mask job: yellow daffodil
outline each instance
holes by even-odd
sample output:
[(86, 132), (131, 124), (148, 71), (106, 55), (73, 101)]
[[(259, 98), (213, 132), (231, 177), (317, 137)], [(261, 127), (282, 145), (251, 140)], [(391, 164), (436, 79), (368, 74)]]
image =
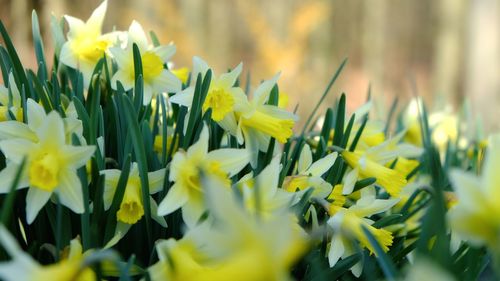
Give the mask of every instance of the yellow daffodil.
[(295, 219), (285, 212), (268, 220), (260, 220), (245, 211), (218, 180), (210, 180), (207, 188), (209, 212), (214, 216), (214, 225), (203, 224), (189, 231), (181, 241), (169, 240), (158, 244), (157, 248), (160, 261), (149, 269), (153, 281), (162, 280), (182, 280), (201, 281), (218, 280), (223, 281), (236, 280), (251, 281), (258, 280), (283, 281), (290, 280), (290, 267), (297, 261), (307, 248), (307, 239), (298, 226)]
[(296, 115), (281, 108), (267, 104), (271, 90), (276, 85), (279, 74), (270, 79), (261, 83), (253, 93), (253, 99), (249, 102), (249, 106), (242, 111), (237, 113), (238, 121), (237, 139), (241, 143), (245, 142), (246, 147), (253, 152), (252, 166), (256, 165), (258, 151), (267, 151), (271, 137), (274, 137), (279, 143), (285, 143), (293, 134), (293, 127), (298, 118)]
[(491, 138), (490, 145), (487, 150), (482, 175), (479, 177), (469, 172), (465, 172), (457, 169), (451, 171), (450, 178), (459, 201), (449, 210), (448, 215), (451, 229), (463, 238), (476, 245), (487, 245), (496, 252), (500, 253), (499, 245), (500, 229), (500, 206), (497, 201), (500, 197), (500, 173), (498, 173), (498, 168), (500, 164), (500, 136), (496, 135)]
[(129, 90), (135, 86), (135, 75), (133, 51), (133, 44), (137, 45), (141, 55), (142, 69), (144, 89), (143, 94), (143, 105), (149, 104), (154, 96), (160, 93), (167, 92), (177, 92), (181, 90), (182, 83), (177, 77), (164, 67), (164, 66), (177, 50), (173, 44), (155, 47), (149, 43), (146, 35), (141, 25), (137, 22), (133, 21), (129, 28), (126, 48), (116, 47), (112, 47), (110, 51), (114, 58), (118, 66), (118, 70), (113, 76), (111, 80), (111, 84), (114, 89), (117, 89), (117, 81), (121, 83), (125, 90)]
[[(0, 141), (0, 148), (8, 160), (7, 167), (0, 172), (0, 192), (7, 193), (21, 163), (26, 156), (27, 161), (19, 183), (18, 188), (29, 187), (26, 199), (26, 214), (28, 223), (32, 223), (39, 211), (47, 202), (53, 193), (57, 194), (61, 203), (77, 213), (83, 213), (84, 209), (82, 190), (82, 185), (75, 170), (83, 166), (94, 153), (95, 146), (73, 146), (66, 143), (64, 124), (62, 119), (57, 112), (52, 112), (40, 120), (41, 124), (35, 131), (33, 138), (12, 138)], [(28, 136), (34, 132), (25, 131)]]
[(314, 189), (312, 195), (317, 197), (324, 198), (332, 191), (332, 185), (324, 180), (322, 177), (333, 165), (337, 157), (337, 152), (329, 154), (313, 163), (312, 162), (312, 155), (310, 147), (306, 144), (302, 150), (298, 160), (297, 175), (291, 176), (285, 178), (284, 189), (290, 192), (294, 192), (298, 189), (303, 190), (310, 187)]
[(229, 189), (231, 182), (229, 178), (235, 175), (249, 163), (249, 152), (243, 149), (220, 149), (208, 152), (209, 133), (208, 128), (205, 124), (198, 141), (194, 144), (186, 151), (178, 151), (173, 157), (170, 167), (170, 171), (169, 180), (175, 183), (170, 189), (158, 208), (158, 215), (163, 216), (169, 214), (182, 207), (182, 215), (185, 223), (189, 226), (193, 226), (205, 211), (203, 190), (200, 181), (200, 169), (206, 172), (209, 176), (219, 178)]
[(69, 253), (67, 258), (62, 260), (57, 263), (48, 265), (42, 265), (35, 261), (27, 254), (22, 251), (17, 242), (3, 225), (0, 225), (0, 242), (6, 251), (11, 257), (10, 261), (0, 263), (0, 276), (2, 280), (11, 281), (21, 280), (28, 281), (42, 281), (46, 280), (63, 281), (92, 281), (97, 280), (95, 273), (88, 267), (84, 267), (84, 256), (82, 253), (82, 247), (78, 239), (72, 240), (70, 244)]
[(9, 87), (7, 88), (1, 85), (0, 86), (0, 121), (12, 120), (11, 113), (15, 119), (19, 121), (23, 121), (23, 112), (21, 104), (21, 98), (20, 93), (16, 85), (12, 71), (9, 75)]
[(270, 164), (266, 167), (254, 178), (247, 177), (243, 177), (237, 185), (241, 190), (243, 194), (243, 199), (245, 207), (250, 213), (257, 213), (265, 218), (272, 217), (277, 210), (281, 210), (297, 203), (300, 199), (301, 193), (289, 193), (283, 189), (278, 187), (280, 171), (280, 161), (281, 157), (278, 153), (273, 159)]
[[(241, 63), (231, 71), (217, 76), (213, 73), (208, 92), (202, 107), (203, 113), (209, 109), (212, 110), (211, 118), (219, 124), (223, 129), (236, 136), (237, 127), (237, 123), (235, 115), (235, 111), (240, 111), (249, 106), (248, 105), (247, 97), (241, 88), (234, 86), (242, 70), (242, 65)], [(187, 107), (191, 107), (194, 95), (195, 86), (190, 86), (172, 97), (170, 101)], [(199, 57), (193, 57), (193, 64), (192, 85), (195, 85), (198, 74), (204, 76), (209, 69), (208, 64)]]
[(64, 43), (61, 50), (60, 57), (60, 62), (72, 68), (79, 69), (82, 73), (86, 87), (89, 85), (93, 71), (97, 63), (104, 55), (108, 49), (114, 42), (115, 33), (101, 34), (102, 26), (107, 7), (107, 1), (103, 1), (101, 5), (93, 12), (89, 19), (85, 22), (77, 18), (65, 14), (65, 18), (69, 26), (69, 30), (67, 34), (68, 41)]
[[(120, 204), (119, 209), (116, 214), (119, 225), (118, 225), (117, 229), (122, 232), (121, 235), (124, 235), (128, 230), (130, 226), (138, 222), (144, 214), (143, 199), (142, 200), (141, 182), (137, 163), (133, 162), (131, 165), (129, 174), (123, 198)], [(105, 176), (105, 185), (103, 197), (105, 211), (109, 209), (112, 203), (116, 190), (121, 173), (121, 171), (116, 169), (102, 170), (100, 173)], [(148, 173), (149, 187), (148, 193), (153, 194), (158, 192), (162, 189), (165, 175), (165, 169), (160, 169), (160, 170)], [(165, 219), (156, 215), (157, 213), (157, 204), (150, 196), (151, 217), (164, 227), (167, 227)]]
[[(366, 218), (376, 214), (385, 212), (397, 203), (399, 199), (376, 199), (374, 188), (366, 188), (362, 190), (362, 197), (356, 201), (356, 204), (348, 208), (341, 207), (338, 203), (332, 204), (329, 211), (330, 217), (327, 223), (333, 231), (332, 238), (328, 254), (328, 258), (330, 266), (334, 266), (340, 258), (345, 258), (355, 253), (355, 249), (351, 244), (352, 239), (356, 239), (362, 247), (369, 249), (372, 254), (374, 250), (362, 228), (364, 227), (373, 235), (384, 251), (388, 251), (388, 247), (392, 245), (393, 236), (388, 230), (374, 228), (371, 224), (374, 222)], [(358, 262), (351, 270), (356, 277), (359, 277), (362, 271), (362, 263)]]

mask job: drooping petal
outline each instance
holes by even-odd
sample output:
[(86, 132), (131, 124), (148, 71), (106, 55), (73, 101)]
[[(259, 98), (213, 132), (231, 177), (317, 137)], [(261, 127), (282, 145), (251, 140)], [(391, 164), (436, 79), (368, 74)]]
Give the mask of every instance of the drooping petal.
[(163, 216), (167, 215), (175, 211), (181, 207), (185, 205), (189, 198), (188, 190), (178, 183), (175, 183), (170, 189), (165, 198), (161, 202), (158, 207), (158, 215)]
[(342, 238), (339, 234), (334, 234), (332, 237), (331, 243), (330, 244), (330, 248), (328, 254), (328, 259), (330, 267), (333, 267), (344, 253), (345, 249), (344, 244)]
[(116, 189), (121, 173), (121, 171), (116, 169), (110, 169), (108, 170), (99, 171), (101, 175), (104, 175), (104, 190), (103, 197), (104, 209), (107, 210), (109, 209), (112, 203)]
[(39, 212), (45, 205), (49, 199), (53, 192), (48, 192), (34, 187), (30, 187), (27, 194), (26, 201), (26, 209), (27, 223), (30, 224), (34, 221)]
[(164, 217), (158, 215), (158, 206), (155, 200), (151, 197), (150, 198), (151, 214), (151, 218), (160, 224), (162, 227), (167, 228), (167, 223)]
[(344, 182), (343, 187), (342, 194), (346, 195), (352, 193), (355, 184), (358, 178), (359, 172), (357, 168), (354, 168), (344, 176)]

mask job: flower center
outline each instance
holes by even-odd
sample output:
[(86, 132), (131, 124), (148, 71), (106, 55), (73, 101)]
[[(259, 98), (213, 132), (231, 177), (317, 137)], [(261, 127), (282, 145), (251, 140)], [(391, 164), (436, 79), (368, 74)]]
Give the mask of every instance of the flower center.
[(29, 170), (29, 175), (30, 185), (41, 189), (45, 191), (51, 191), (58, 186), (59, 182), (58, 176), (59, 170), (59, 163), (58, 159), (54, 153), (43, 153), (42, 155), (32, 160)]
[(144, 214), (144, 209), (142, 203), (142, 198), (139, 184), (131, 184), (129, 183), (126, 188), (124, 196), (119, 209), (117, 213), (117, 220), (129, 224), (134, 224), (141, 219)]
[(284, 143), (291, 137), (293, 133), (292, 128), (294, 125), (294, 121), (291, 119), (280, 119), (270, 115), (257, 110), (248, 118), (242, 120), (244, 126), (251, 127), (275, 138), (278, 142)]
[(233, 96), (224, 89), (222, 88), (217, 88), (210, 90), (208, 94), (202, 107), (204, 112), (210, 108), (212, 109), (212, 119), (217, 122), (222, 120), (227, 114), (233, 111), (233, 107), (235, 102)]
[(145, 52), (141, 57), (143, 69), (143, 74), (144, 80), (146, 83), (150, 83), (156, 78), (160, 75), (164, 68), (164, 64), (160, 57), (154, 53), (152, 52)]
[(230, 186), (230, 181), (227, 176), (227, 175), (220, 167), (220, 163), (216, 161), (212, 161), (199, 166), (190, 164), (185, 165), (181, 174), (181, 178), (185, 186), (189, 187), (189, 192), (200, 193), (202, 192), (200, 173), (198, 172), (198, 168), (203, 168), (207, 176), (213, 176), (217, 178), (226, 186)]
[(72, 46), (73, 52), (77, 54), (80, 58), (92, 62), (96, 62), (103, 57), (104, 53), (108, 47), (110, 43), (108, 40), (101, 39), (96, 36), (87, 36), (87, 34), (83, 34), (73, 42)]

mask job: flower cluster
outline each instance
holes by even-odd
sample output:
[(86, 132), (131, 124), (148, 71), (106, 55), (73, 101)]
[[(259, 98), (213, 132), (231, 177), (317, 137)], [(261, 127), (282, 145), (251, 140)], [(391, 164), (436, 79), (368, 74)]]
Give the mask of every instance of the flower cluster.
[(0, 87), (0, 243), (7, 254), (1, 252), (0, 277), (7, 280), (95, 280), (132, 277), (147, 280), (289, 280), (409, 278), (422, 278), (414, 268), (432, 272), (448, 280), (478, 277), (493, 256), (493, 268), (500, 269), (498, 186), (500, 179), (494, 171), (500, 155), (500, 139), (493, 136), (489, 141), (462, 125), (460, 118), (450, 112), (434, 112), (429, 115), (419, 99), (413, 100), (397, 117), (395, 105), (387, 120), (372, 119), (371, 109), (374, 103), (371, 99), (352, 114), (346, 114), (346, 95), (341, 95), (336, 104), (310, 126), (316, 111), (306, 118), (304, 129), (297, 128), (298, 116), (286, 109), (287, 96), (278, 88), (279, 74), (256, 85), (242, 78), (243, 64), (239, 64), (227, 72), (217, 74), (200, 57), (194, 57), (192, 68), (173, 69), (174, 44), (161, 45), (153, 31), (149, 37), (135, 20), (126, 31), (102, 32), (107, 5), (105, 0), (86, 21), (65, 15), (61, 21), (53, 17), (51, 26), (56, 45), (52, 69), (48, 70), (35, 12), (33, 33), (38, 65), (37, 71), (24, 69), (2, 24), (0, 30), (6, 45), (0, 47), (0, 64), (5, 85)]

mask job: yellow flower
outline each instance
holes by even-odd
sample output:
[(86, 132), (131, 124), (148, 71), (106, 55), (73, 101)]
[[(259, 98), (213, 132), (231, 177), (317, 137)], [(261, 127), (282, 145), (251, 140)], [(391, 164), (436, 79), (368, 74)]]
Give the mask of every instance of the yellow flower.
[(27, 161), (19, 183), (18, 188), (29, 187), (26, 200), (26, 213), (28, 223), (32, 223), (39, 211), (47, 202), (53, 193), (57, 194), (61, 203), (77, 213), (84, 213), (82, 185), (76, 173), (77, 169), (85, 165), (94, 152), (95, 146), (74, 146), (66, 144), (66, 138), (63, 120), (55, 110), (42, 118), (41, 123), (34, 132), (23, 126), (9, 126), (12, 129), (26, 130), (22, 132), (14, 132), (18, 137), (0, 141), (0, 148), (8, 160), (6, 168), (0, 172), (0, 193), (6, 193), (11, 185), (22, 161), (26, 157)]
[(55, 264), (45, 265), (41, 265), (31, 258), (28, 254), (24, 253), (15, 240), (4, 226), (0, 224), (0, 241), (4, 248), (11, 257), (11, 261), (0, 263), (0, 276), (3, 280), (10, 281), (18, 280), (33, 281), (42, 281), (46, 280), (63, 281), (92, 281), (97, 280), (94, 272), (89, 268), (83, 266), (84, 256), (82, 253), (82, 247), (79, 240), (75, 239), (70, 242), (69, 256)]
[[(213, 72), (208, 92), (202, 107), (203, 113), (210, 109), (212, 110), (211, 118), (219, 124), (224, 129), (235, 136), (237, 129), (237, 124), (234, 112), (243, 110), (248, 104), (247, 97), (241, 88), (234, 86), (242, 70), (242, 65), (241, 63), (231, 71), (217, 76)], [(195, 87), (191, 86), (171, 97), (170, 101), (191, 108), (193, 100)], [(193, 57), (193, 63), (192, 84), (195, 84), (198, 74), (205, 75), (210, 68), (207, 63), (198, 57)]]
[(302, 150), (298, 160), (298, 164), (297, 175), (289, 176), (285, 178), (284, 184), (283, 188), (289, 192), (295, 192), (297, 189), (304, 190), (310, 187), (314, 190), (312, 194), (317, 197), (324, 198), (332, 191), (332, 187), (330, 183), (326, 182), (322, 177), (331, 167), (337, 159), (337, 152), (329, 154), (313, 163), (312, 162), (312, 155), (310, 147), (306, 144)]
[(190, 72), (189, 68), (185, 67), (181, 67), (183, 68), (173, 69), (171, 69), (171, 72), (184, 84), (186, 84), (188, 80), (189, 76), (189, 72)]
[(186, 152), (182, 151), (178, 151), (173, 157), (170, 168), (170, 181), (175, 182), (168, 192), (166, 196), (159, 205), (158, 210), (158, 215), (163, 216), (169, 214), (182, 207), (182, 215), (185, 223), (189, 226), (194, 226), (205, 210), (204, 201), (204, 191), (202, 188), (200, 180), (200, 169), (204, 171), (208, 176), (219, 178), (224, 183), (226, 187), (230, 186), (230, 178), (246, 166), (249, 161), (248, 151), (241, 149), (220, 149), (208, 152), (209, 133), (208, 128), (205, 124), (198, 141), (190, 147)]
[[(352, 247), (350, 241), (355, 238), (362, 247), (369, 249), (372, 254), (374, 250), (362, 228), (365, 228), (373, 235), (384, 251), (387, 251), (392, 244), (393, 237), (389, 231), (382, 229), (377, 229), (371, 225), (373, 222), (366, 218), (375, 214), (385, 212), (397, 203), (399, 199), (376, 199), (374, 189), (368, 187), (362, 190), (362, 195), (360, 199), (356, 201), (356, 204), (348, 208), (344, 208), (337, 204), (343, 200), (336, 200), (329, 211), (330, 217), (326, 224), (333, 230), (332, 238), (328, 254), (329, 265), (333, 267), (340, 258), (345, 258), (355, 253), (356, 249)], [(362, 271), (362, 263), (358, 262), (351, 270), (356, 277), (359, 277)], [(337, 197), (342, 196), (337, 193)]]
[(107, 6), (107, 1), (103, 1), (101, 5), (95, 10), (86, 22), (68, 15), (64, 15), (69, 26), (69, 30), (67, 36), (68, 41), (64, 43), (61, 50), (60, 57), (60, 62), (72, 68), (79, 69), (82, 73), (86, 87), (89, 85), (93, 71), (97, 63), (104, 55), (107, 50), (114, 42), (115, 34), (112, 33), (103, 35), (101, 33), (102, 26)]
[(497, 172), (500, 165), (500, 136), (496, 135), (491, 138), (483, 167), (482, 175), (479, 177), (471, 173), (462, 171), (457, 169), (451, 171), (450, 178), (456, 194), (458, 201), (448, 212), (448, 216), (451, 228), (454, 231), (463, 238), (476, 245), (486, 245), (498, 252), (500, 228), (500, 220), (497, 219), (500, 215), (500, 206), (497, 199), (500, 198), (500, 173)]
[(118, 66), (118, 71), (112, 76), (111, 83), (113, 89), (117, 89), (117, 82), (121, 83), (125, 90), (132, 89), (135, 85), (135, 73), (133, 53), (133, 43), (137, 45), (141, 55), (142, 68), (144, 89), (143, 94), (143, 105), (149, 104), (154, 96), (163, 92), (176, 92), (181, 90), (181, 81), (173, 74), (168, 70), (163, 67), (177, 50), (173, 44), (155, 47), (149, 44), (147, 37), (141, 25), (137, 22), (133, 21), (129, 28), (128, 33), (127, 45), (125, 49), (118, 47), (111, 48), (110, 51), (114, 58)]
[(297, 224), (297, 220), (283, 209), (280, 215), (274, 216), (268, 220), (260, 220), (245, 211), (217, 179), (209, 179), (206, 187), (208, 195), (208, 211), (214, 218), (214, 224), (207, 222), (189, 230), (181, 241), (168, 240), (157, 245), (158, 254), (160, 261), (149, 269), (153, 281), (165, 280), (200, 281), (218, 280), (223, 281), (237, 280), (248, 281), (260, 280), (279, 281), (290, 280), (290, 268), (302, 255), (307, 249), (307, 239)]

